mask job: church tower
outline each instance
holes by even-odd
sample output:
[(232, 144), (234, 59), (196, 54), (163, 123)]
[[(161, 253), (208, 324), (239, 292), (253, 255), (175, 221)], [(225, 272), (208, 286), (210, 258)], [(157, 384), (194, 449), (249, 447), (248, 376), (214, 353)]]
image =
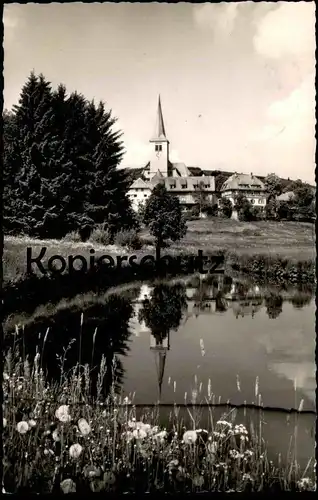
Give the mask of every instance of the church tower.
[(158, 402), (162, 401), (161, 400), (162, 385), (164, 376), (166, 359), (167, 355), (167, 351), (170, 350), (170, 334), (168, 331), (168, 335), (165, 338), (161, 340), (157, 338), (152, 334), (150, 336), (150, 350), (152, 350), (154, 354), (157, 374), (158, 388)]
[(152, 145), (152, 150), (150, 164), (150, 170), (149, 174), (150, 180), (159, 171), (163, 177), (168, 177), (169, 153), (169, 142), (166, 136), (161, 105), (160, 94), (159, 96), (155, 131), (153, 137), (149, 140)]

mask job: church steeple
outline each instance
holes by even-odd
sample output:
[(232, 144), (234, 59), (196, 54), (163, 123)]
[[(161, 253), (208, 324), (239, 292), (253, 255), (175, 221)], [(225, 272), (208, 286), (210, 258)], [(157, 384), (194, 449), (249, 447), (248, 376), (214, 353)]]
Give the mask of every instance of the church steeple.
[(152, 155), (150, 162), (149, 173), (149, 179), (153, 178), (158, 172), (158, 170), (163, 177), (168, 177), (169, 165), (169, 142), (166, 136), (166, 134), (163, 117), (160, 95), (159, 94), (155, 129), (153, 137), (149, 141), (153, 144)]
[(161, 102), (160, 95), (159, 96), (158, 101), (158, 105), (156, 119), (155, 130), (152, 138), (149, 142), (168, 142), (166, 135), (163, 117)]

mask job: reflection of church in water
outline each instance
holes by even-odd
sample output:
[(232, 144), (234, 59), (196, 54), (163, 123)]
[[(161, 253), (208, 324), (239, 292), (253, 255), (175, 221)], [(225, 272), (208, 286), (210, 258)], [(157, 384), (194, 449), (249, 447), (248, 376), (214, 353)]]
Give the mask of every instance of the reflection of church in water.
[[(143, 301), (149, 299), (151, 292), (151, 287), (142, 284), (139, 296), (134, 305), (134, 310), (135, 318), (130, 325), (136, 330), (135, 336), (139, 336), (141, 334), (148, 334), (150, 341), (150, 350), (153, 354), (156, 369), (158, 388), (158, 400), (160, 401), (161, 397), (162, 387), (165, 369), (167, 354), (170, 349), (170, 331), (162, 340), (154, 336), (150, 328), (145, 325), (144, 321), (138, 322), (138, 313), (143, 306)], [(138, 328), (136, 327), (138, 323)]]
[[(240, 288), (241, 284), (232, 280), (226, 282), (226, 277), (222, 274), (213, 278), (213, 282), (209, 283), (209, 277), (202, 275), (198, 276), (195, 283), (191, 284), (191, 282), (186, 285), (186, 294), (188, 307), (179, 326), (186, 324), (190, 317), (195, 319), (202, 315), (210, 315), (224, 313), (231, 308), (236, 318), (248, 316), (252, 317), (262, 308), (263, 300), (259, 287), (255, 286), (244, 287), (244, 292)], [(153, 335), (151, 329), (146, 326), (144, 321), (139, 322), (138, 318), (138, 314), (145, 301), (150, 299), (152, 288), (147, 285), (142, 285), (139, 296), (135, 302), (134, 307), (134, 317), (131, 321), (131, 326), (137, 336), (145, 334), (149, 335), (149, 346), (150, 350), (153, 354), (156, 370), (158, 389), (158, 400), (161, 400), (162, 385), (164, 376), (167, 357), (170, 346), (170, 332), (161, 339), (160, 337)]]

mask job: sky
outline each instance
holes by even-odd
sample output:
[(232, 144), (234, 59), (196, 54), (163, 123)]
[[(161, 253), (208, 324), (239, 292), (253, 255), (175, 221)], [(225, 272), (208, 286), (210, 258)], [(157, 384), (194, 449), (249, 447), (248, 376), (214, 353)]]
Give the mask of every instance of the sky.
[(55, 89), (59, 83), (64, 83), (69, 93), (76, 90), (90, 100), (103, 101), (118, 119), (116, 126), (122, 131), (126, 152), (122, 166), (143, 166), (149, 159), (149, 139), (153, 136), (158, 98), (160, 93), (167, 137), (170, 142), (171, 160), (206, 169), (216, 169), (266, 175), (273, 172), (282, 177), (315, 182), (315, 2), (251, 2), (214, 4), (122, 3), (9, 4), (4, 6), (4, 107), (10, 109), (18, 100), (21, 89), (33, 69), (37, 75), (43, 73)]

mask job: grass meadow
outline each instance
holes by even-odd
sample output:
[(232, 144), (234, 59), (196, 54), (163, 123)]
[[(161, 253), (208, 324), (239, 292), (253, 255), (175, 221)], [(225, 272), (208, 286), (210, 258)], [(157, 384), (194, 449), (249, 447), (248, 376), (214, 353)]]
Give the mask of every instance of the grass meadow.
[[(232, 255), (236, 259), (250, 259), (260, 254), (268, 260), (270, 266), (274, 259), (284, 259), (292, 264), (305, 261), (313, 263), (316, 259), (314, 225), (305, 223), (260, 221), (251, 223), (216, 218), (204, 220), (188, 221), (188, 233), (181, 241), (172, 243), (163, 251), (163, 255), (177, 255), (181, 254), (196, 255), (199, 249), (206, 255), (216, 252), (222, 252), (231, 259)], [(43, 260), (44, 264), (52, 255), (59, 255), (66, 256), (80, 254), (89, 261), (90, 249), (94, 248), (96, 259), (105, 253), (114, 257), (126, 254), (130, 255), (135, 254), (140, 258), (145, 255), (154, 254), (153, 239), (145, 229), (141, 233), (142, 248), (138, 250), (132, 250), (123, 245), (106, 245), (92, 239), (87, 242), (70, 241), (69, 236), (62, 240), (42, 240), (25, 237), (6, 237), (4, 244), (3, 270), (5, 283), (17, 281), (25, 276), (26, 270), (26, 247), (32, 247), (32, 256), (36, 257), (43, 246), (48, 247)], [(39, 274), (37, 267), (33, 266), (35, 272)]]

